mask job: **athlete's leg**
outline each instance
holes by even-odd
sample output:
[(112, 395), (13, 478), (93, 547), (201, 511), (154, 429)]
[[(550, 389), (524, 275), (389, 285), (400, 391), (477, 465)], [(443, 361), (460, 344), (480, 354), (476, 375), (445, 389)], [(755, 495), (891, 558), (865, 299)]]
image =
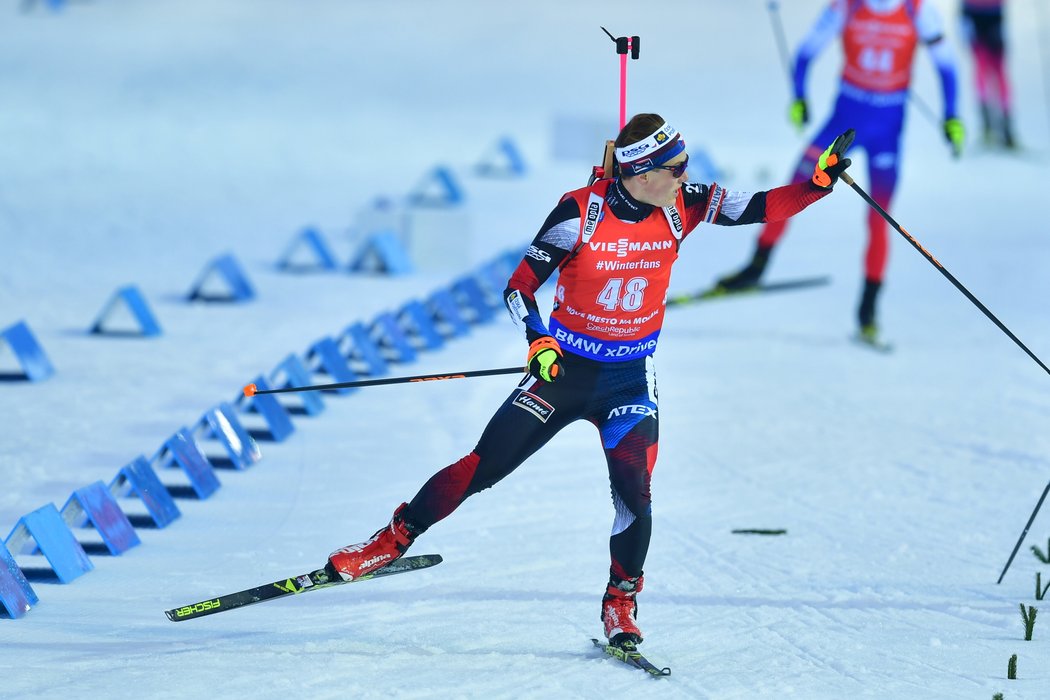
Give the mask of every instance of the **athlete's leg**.
[(593, 390), (597, 372), (593, 366), (598, 364), (567, 353), (562, 357), (566, 375), (555, 384), (532, 379), (526, 386), (513, 391), (490, 420), (474, 450), (456, 462), (435, 473), (423, 486), (411, 501), (408, 510), (408, 517), (420, 530), (425, 530), (451, 513), (468, 497), (492, 486), (512, 472), (564, 427), (579, 418)]
[[(888, 212), (896, 188), (899, 170), (900, 142), (903, 126), (903, 105), (873, 110), (871, 124), (863, 143), (867, 152), (871, 194), (872, 199)], [(864, 257), (864, 285), (858, 310), (858, 320), (863, 333), (867, 328), (873, 331), (876, 321), (876, 301), (881, 288), (888, 259), (889, 242), (888, 223), (874, 208), (869, 208), (867, 215), (868, 239)]]

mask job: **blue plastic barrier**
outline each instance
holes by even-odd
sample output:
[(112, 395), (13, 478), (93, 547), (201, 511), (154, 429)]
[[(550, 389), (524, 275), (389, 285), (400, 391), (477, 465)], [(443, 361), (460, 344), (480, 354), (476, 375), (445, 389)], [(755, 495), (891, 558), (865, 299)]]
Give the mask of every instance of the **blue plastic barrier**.
[(411, 362), (416, 359), (417, 353), (410, 340), (399, 324), (397, 319), (390, 311), (379, 315), (375, 318), (370, 328), (370, 335), (384, 352), (386, 357), (396, 362)]
[(140, 499), (157, 528), (164, 528), (180, 517), (181, 513), (167, 488), (162, 483), (144, 456), (140, 456), (123, 467), (109, 484), (110, 493), (117, 498), (133, 494)]
[[(294, 432), (295, 428), (288, 412), (276, 397), (270, 394), (259, 394), (248, 397), (241, 392), (235, 402), (246, 412), (255, 413), (261, 416), (266, 423), (271, 437), (275, 442), (283, 442)], [(257, 389), (265, 391), (272, 388), (264, 376), (259, 374), (253, 381)]]
[(17, 563), (4, 545), (0, 542), (0, 603), (7, 612), (10, 618), (15, 619), (22, 617), (38, 602), (38, 598)]
[[(197, 300), (210, 302), (245, 301), (255, 298), (254, 289), (240, 265), (232, 254), (224, 254), (213, 259), (205, 267), (193, 285), (187, 299), (191, 301)], [(221, 287), (226, 291), (219, 291), (217, 287)]]
[(445, 166), (437, 166), (426, 175), (408, 195), (408, 202), (414, 206), (429, 207), (448, 207), (461, 204), (465, 201), (465, 193), (450, 169)]
[[(69, 583), (94, 568), (92, 563), (54, 505), (50, 503), (22, 517), (5, 540), (8, 550), (14, 555), (39, 551), (47, 560), (61, 583)], [(31, 538), (36, 544), (30, 551), (26, 551), (26, 545)]]
[[(308, 349), (305, 357), (307, 366), (312, 367), (315, 372), (327, 374), (332, 383), (352, 382), (358, 380), (357, 376), (342, 353), (337, 342), (328, 336), (317, 341)], [(356, 391), (356, 388), (343, 388), (334, 391), (344, 395)]]
[(49, 359), (24, 320), (20, 321), (0, 331), (0, 352), (5, 344), (11, 349), (24, 373), (24, 377), (30, 381), (40, 381), (49, 377), (54, 373), (54, 369)]
[(88, 522), (97, 530), (107, 548), (112, 555), (119, 555), (131, 548), (140, 544), (140, 540), (128, 518), (120, 508), (113, 496), (101, 480), (75, 490), (60, 510), (63, 519), (68, 527), (73, 528), (84, 527)]
[(431, 315), (437, 329), (447, 337), (459, 337), (467, 335), (470, 331), (469, 321), (452, 293), (449, 289), (439, 289), (431, 294), (426, 301), (427, 308)]
[(170, 437), (150, 460), (150, 464), (162, 469), (174, 464), (181, 468), (188, 480), (190, 486), (198, 498), (203, 500), (211, 496), (221, 486), (213, 466), (197, 445), (188, 429), (184, 427)]
[(449, 289), (450, 293), (466, 317), (473, 323), (486, 323), (492, 320), (503, 306), (501, 301), (498, 305), (495, 296), (484, 289), (475, 275), (467, 275), (456, 280)]
[[(270, 374), (270, 382), (273, 388), (297, 388), (309, 386), (314, 383), (309, 371), (298, 356), (290, 353)], [(308, 415), (314, 416), (323, 412), (325, 407), (319, 392), (307, 391), (293, 394), (301, 401), (303, 411)]]
[(438, 349), (444, 345), (444, 338), (435, 326), (434, 321), (424, 304), (416, 299), (404, 304), (397, 312), (398, 323), (410, 340), (414, 340), (417, 346), (426, 350)]
[[(156, 319), (138, 288), (134, 286), (126, 286), (117, 290), (100, 312), (89, 331), (93, 334), (114, 333), (126, 334), (134, 332), (145, 337), (159, 336), (163, 333)], [(112, 327), (113, 314), (123, 305), (130, 314), (131, 318), (137, 325), (137, 331), (119, 330)]]
[(222, 402), (204, 413), (194, 428), (192, 435), (194, 439), (214, 439), (223, 446), (234, 467), (239, 470), (246, 469), (261, 460), (261, 452), (257, 442), (251, 436), (240, 421), (234, 408), (228, 402)]
[(370, 235), (363, 240), (351, 257), (348, 267), (351, 272), (367, 272), (399, 275), (413, 273), (414, 267), (408, 253), (397, 235), (390, 231), (380, 231)]
[[(314, 227), (305, 227), (295, 236), (279, 259), (277, 265), (279, 269), (290, 271), (315, 269), (330, 270), (336, 270), (339, 266), (332, 250), (319, 230)], [(310, 262), (302, 262), (302, 251), (306, 251), (310, 258)]]
[(339, 346), (343, 354), (351, 363), (351, 367), (360, 372), (374, 377), (383, 375), (388, 372), (388, 365), (378, 344), (373, 340), (364, 324), (356, 321), (345, 329), (338, 339)]
[(519, 177), (525, 174), (527, 170), (525, 161), (513, 140), (507, 136), (502, 136), (488, 152), (483, 155), (481, 160), (476, 167), (476, 171), (479, 175), (494, 177)]

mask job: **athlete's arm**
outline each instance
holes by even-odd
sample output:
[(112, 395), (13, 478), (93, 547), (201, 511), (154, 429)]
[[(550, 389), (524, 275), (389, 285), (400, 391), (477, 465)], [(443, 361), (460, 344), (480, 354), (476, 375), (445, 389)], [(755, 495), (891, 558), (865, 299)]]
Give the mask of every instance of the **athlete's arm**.
[(940, 78), (944, 107), (944, 120), (957, 117), (957, 70), (954, 52), (944, 35), (943, 24), (939, 13), (932, 3), (924, 2), (920, 7), (915, 19), (916, 29), (920, 38), (928, 48), (931, 59)]
[(805, 99), (805, 82), (809, 64), (820, 52), (838, 36), (845, 24), (847, 9), (844, 0), (834, 0), (825, 9), (800, 43), (795, 56), (793, 75), (793, 85), (796, 99)]
[(572, 251), (579, 237), (581, 224), (579, 207), (573, 198), (567, 196), (550, 213), (519, 264), (513, 273), (504, 292), (504, 300), (514, 322), (524, 327), (526, 338), (530, 343), (538, 337), (549, 334), (535, 299), (535, 293), (550, 277)]
[(828, 194), (830, 190), (816, 187), (809, 179), (801, 182), (754, 193), (724, 189), (716, 184), (710, 185), (695, 183), (686, 183), (682, 189), (685, 210), (686, 232), (690, 231), (700, 222), (731, 226), (779, 221), (789, 218)]

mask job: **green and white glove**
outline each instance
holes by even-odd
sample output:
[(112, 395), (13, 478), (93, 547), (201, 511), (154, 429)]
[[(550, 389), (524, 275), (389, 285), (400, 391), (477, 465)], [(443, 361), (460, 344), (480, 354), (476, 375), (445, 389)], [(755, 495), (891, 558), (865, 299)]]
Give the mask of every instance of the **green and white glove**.
[(797, 98), (790, 103), (789, 112), (789, 119), (794, 126), (801, 132), (809, 120), (807, 101), (803, 98)]
[(952, 155), (957, 158), (962, 154), (965, 141), (965, 128), (962, 121), (956, 117), (944, 120), (943, 127), (945, 136), (952, 149)]

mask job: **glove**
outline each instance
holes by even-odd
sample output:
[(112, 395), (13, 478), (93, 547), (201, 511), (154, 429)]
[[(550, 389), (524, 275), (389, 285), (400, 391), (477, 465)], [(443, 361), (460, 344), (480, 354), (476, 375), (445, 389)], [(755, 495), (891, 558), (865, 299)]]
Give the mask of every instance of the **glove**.
[(837, 137), (833, 143), (820, 156), (815, 166), (812, 182), (823, 189), (831, 189), (838, 178), (851, 164), (851, 160), (843, 156), (851, 145), (855, 137), (854, 129), (849, 129)]
[(804, 98), (797, 98), (790, 104), (789, 111), (789, 119), (794, 126), (801, 132), (803, 128), (809, 120), (807, 103)]
[(530, 344), (527, 360), (529, 373), (533, 376), (547, 382), (553, 382), (564, 376), (564, 369), (560, 361), (563, 353), (557, 341), (549, 335), (545, 335), (538, 338)]
[(965, 140), (965, 129), (961, 120), (956, 117), (944, 120), (943, 127), (945, 136), (951, 147), (953, 157), (959, 157), (962, 152)]

